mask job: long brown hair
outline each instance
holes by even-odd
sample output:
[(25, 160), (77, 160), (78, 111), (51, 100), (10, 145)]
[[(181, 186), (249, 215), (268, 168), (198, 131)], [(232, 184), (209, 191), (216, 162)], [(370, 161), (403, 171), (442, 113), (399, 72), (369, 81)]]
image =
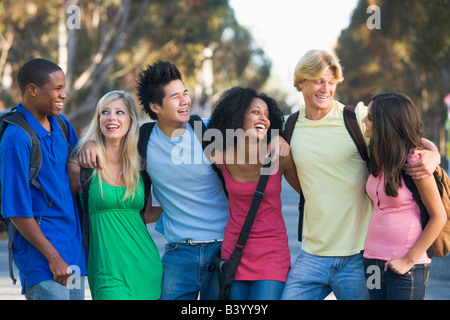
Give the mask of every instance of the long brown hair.
[(401, 93), (391, 92), (385, 92), (377, 95), (371, 98), (369, 113), (372, 119), (372, 135), (370, 143), (370, 148), (371, 156), (369, 164), (369, 172), (376, 177), (383, 169), (385, 176), (384, 182), (386, 194), (393, 197), (398, 195), (397, 191), (401, 184), (401, 171), (407, 159), (410, 148), (423, 148), (421, 140), (423, 134), (422, 125), (413, 102), (407, 95)]

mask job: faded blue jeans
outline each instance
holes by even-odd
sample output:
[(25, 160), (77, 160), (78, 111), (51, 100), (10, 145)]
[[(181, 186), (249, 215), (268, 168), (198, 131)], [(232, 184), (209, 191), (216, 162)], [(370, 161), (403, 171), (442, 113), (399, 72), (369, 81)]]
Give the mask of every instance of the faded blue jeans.
[(162, 258), (163, 272), (161, 300), (196, 300), (199, 295), (200, 300), (217, 300), (219, 293), (219, 285), (216, 271), (212, 272), (208, 270), (210, 265), (214, 260), (215, 254), (220, 250), (222, 241), (218, 242), (193, 244), (177, 243), (172, 243), (166, 244), (165, 252)]
[(365, 259), (364, 261), (365, 273), (369, 289), (370, 298), (373, 300), (423, 300), (425, 297), (430, 269), (430, 264), (417, 264), (408, 272), (402, 275), (397, 274), (389, 268), (385, 271), (384, 270), (386, 261), (375, 259)]
[(27, 284), (25, 281), (24, 290), (25, 298), (28, 300), (85, 300), (85, 280), (86, 276), (81, 276), (73, 281), (73, 283), (65, 286), (52, 280), (46, 280), (39, 283), (30, 288)]
[(316, 256), (301, 250), (291, 268), (281, 298), (283, 300), (324, 300), (332, 291), (338, 300), (369, 300), (369, 295), (364, 273), (363, 258), (362, 253), (349, 256), (338, 257)]

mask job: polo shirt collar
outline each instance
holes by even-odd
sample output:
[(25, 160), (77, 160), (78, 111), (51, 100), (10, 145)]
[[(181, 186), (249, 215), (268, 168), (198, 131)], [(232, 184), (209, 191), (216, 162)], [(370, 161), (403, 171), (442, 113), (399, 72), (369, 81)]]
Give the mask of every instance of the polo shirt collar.
[[(31, 113), (22, 106), (22, 102), (17, 105), (17, 112), (18, 112), (24, 116), (26, 121), (30, 124), (33, 129), (38, 137), (38, 138), (42, 138), (52, 132), (47, 131)], [(54, 131), (58, 125), (56, 121), (53, 116), (47, 116)]]

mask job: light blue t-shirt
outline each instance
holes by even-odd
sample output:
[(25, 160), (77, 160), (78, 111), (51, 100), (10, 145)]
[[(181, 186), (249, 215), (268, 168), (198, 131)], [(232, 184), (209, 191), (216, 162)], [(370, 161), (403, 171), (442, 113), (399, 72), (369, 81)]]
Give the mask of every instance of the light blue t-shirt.
[(168, 243), (184, 241), (189, 238), (196, 241), (222, 239), (228, 216), (228, 200), (224, 192), (222, 184), (208, 159), (204, 156), (201, 144), (192, 127), (187, 122), (186, 130), (182, 136), (174, 138), (165, 135), (156, 123), (151, 134), (147, 149), (147, 171), (152, 181), (153, 195), (164, 210), (155, 228), (159, 232), (165, 235)]

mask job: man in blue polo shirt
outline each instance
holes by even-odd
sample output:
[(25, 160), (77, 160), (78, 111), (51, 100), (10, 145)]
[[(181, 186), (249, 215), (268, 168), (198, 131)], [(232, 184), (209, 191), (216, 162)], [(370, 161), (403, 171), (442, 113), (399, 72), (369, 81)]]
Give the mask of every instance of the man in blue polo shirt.
[[(22, 291), (27, 299), (84, 299), (84, 277), (76, 279), (74, 284), (67, 285), (73, 273), (77, 276), (86, 275), (86, 266), (84, 250), (81, 244), (81, 229), (77, 207), (69, 185), (67, 163), (69, 152), (66, 140), (55, 118), (61, 112), (66, 95), (64, 90), (65, 84), (65, 74), (58, 65), (43, 59), (33, 59), (22, 66), (18, 73), (17, 80), (22, 93), (23, 103), (18, 103), (17, 112), (21, 113), (37, 134), (42, 152), (42, 163), (37, 179), (45, 191), (47, 200), (41, 190), (29, 185), (28, 176), (31, 146), (30, 138), (25, 131), (14, 125), (9, 125), (6, 129), (0, 144), (0, 177), (2, 190), (2, 213), (5, 217), (10, 218), (16, 229), (13, 235), (13, 253), (14, 261), (19, 271), (22, 287)], [(71, 149), (77, 144), (76, 133), (66, 118), (61, 116), (68, 129), (68, 141)]]

